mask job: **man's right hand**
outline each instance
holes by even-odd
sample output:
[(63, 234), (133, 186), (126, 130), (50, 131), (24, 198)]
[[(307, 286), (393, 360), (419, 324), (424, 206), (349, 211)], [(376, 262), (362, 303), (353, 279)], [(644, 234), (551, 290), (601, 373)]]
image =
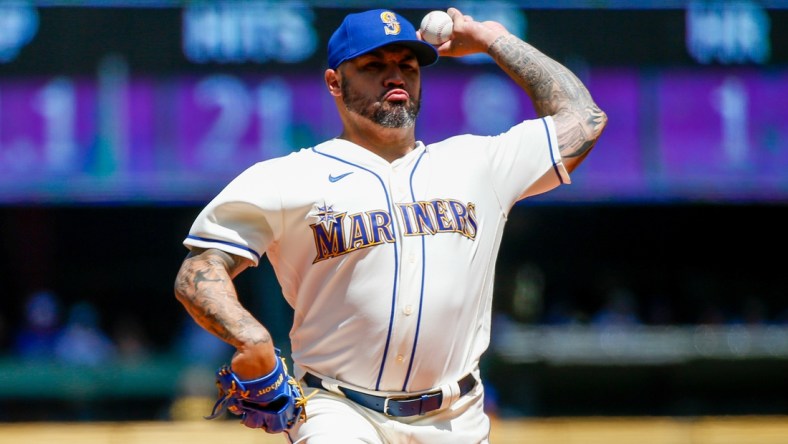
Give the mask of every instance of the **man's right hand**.
[(509, 34), (508, 30), (498, 22), (492, 21), (477, 22), (470, 16), (464, 15), (456, 8), (448, 8), (447, 12), (453, 21), (453, 30), (451, 39), (437, 47), (440, 56), (457, 57), (478, 53), (486, 53), (494, 41), (501, 36)]

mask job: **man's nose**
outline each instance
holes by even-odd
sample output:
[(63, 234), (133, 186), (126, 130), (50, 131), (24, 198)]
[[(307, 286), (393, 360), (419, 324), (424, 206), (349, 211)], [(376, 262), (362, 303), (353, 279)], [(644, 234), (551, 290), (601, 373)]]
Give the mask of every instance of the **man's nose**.
[(389, 68), (386, 72), (384, 79), (384, 85), (388, 87), (389, 86), (404, 86), (405, 82), (402, 70), (396, 65)]

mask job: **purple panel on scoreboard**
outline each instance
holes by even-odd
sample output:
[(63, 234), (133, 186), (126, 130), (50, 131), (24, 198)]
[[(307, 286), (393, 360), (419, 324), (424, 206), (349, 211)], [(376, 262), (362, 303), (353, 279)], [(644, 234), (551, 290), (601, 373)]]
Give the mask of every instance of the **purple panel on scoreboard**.
[[(210, 172), (237, 172), (255, 162), (287, 153), (299, 148), (313, 144), (323, 134), (325, 123), (324, 106), (320, 106), (322, 97), (328, 95), (321, 83), (301, 78), (273, 76), (249, 79), (223, 75), (214, 75), (200, 78), (182, 78), (175, 90), (175, 115), (171, 117), (176, 131), (176, 147), (181, 168)], [(332, 136), (338, 134), (336, 127)]]
[[(478, 74), (470, 77), (467, 73), (460, 75), (447, 72), (432, 76), (426, 72), (424, 80), (424, 101), (421, 115), (417, 124), (417, 133), (426, 142), (432, 142), (464, 132), (492, 135), (505, 130), (520, 121), (536, 117), (533, 105), (528, 96), (507, 77), (502, 74)], [(605, 70), (591, 70), (584, 79), (602, 109), (606, 111), (611, 122), (594, 152), (582, 167), (572, 174), (573, 180), (582, 183), (582, 188), (571, 192), (594, 194), (604, 200), (608, 194), (640, 192), (644, 181), (642, 148), (638, 141), (638, 72), (633, 69), (609, 69)]]
[[(639, 94), (639, 79), (637, 71), (633, 69), (615, 69), (603, 70), (597, 69), (590, 72), (589, 79), (583, 79), (599, 107), (608, 115), (608, 124), (597, 144), (583, 165), (572, 174), (573, 180), (599, 193), (601, 198), (614, 194), (630, 194), (642, 192), (646, 175), (644, 171), (644, 148), (639, 138), (639, 128), (641, 116)], [(584, 192), (581, 190), (572, 190), (572, 192)]]
[(25, 181), (47, 175), (57, 178), (63, 175), (81, 171), (91, 167), (94, 161), (96, 144), (100, 141), (95, 137), (97, 124), (94, 112), (96, 104), (95, 88), (91, 82), (63, 77), (18, 80), (5, 82), (0, 87), (0, 171), (12, 174), (19, 174), (19, 180)]
[(160, 90), (157, 86), (156, 80), (152, 78), (138, 78), (128, 84), (128, 117), (123, 137), (128, 145), (129, 155), (127, 169), (129, 174), (147, 174), (168, 165), (167, 158), (168, 154), (171, 150), (169, 143), (172, 139), (167, 130), (168, 126), (168, 120), (172, 115), (169, 109), (169, 101), (156, 95)]
[[(0, 93), (0, 201), (68, 201), (137, 198), (155, 200), (202, 199), (252, 163), (288, 153), (340, 135), (341, 127), (333, 97), (328, 94), (321, 75), (294, 74), (275, 76), (241, 76), (220, 74), (166, 78), (134, 77), (120, 87), (104, 88), (96, 79), (60, 77), (1, 80)], [(647, 75), (634, 68), (593, 68), (580, 74), (600, 107), (608, 114), (609, 124), (591, 156), (571, 176), (577, 186), (550, 193), (546, 199), (594, 201), (656, 199), (776, 200), (788, 195), (788, 70), (718, 69), (662, 70)], [(459, 134), (496, 135), (522, 120), (536, 117), (530, 98), (498, 70), (459, 71), (439, 66), (423, 71), (423, 106), (417, 125), (417, 138), (429, 144)]]
[(696, 71), (673, 71), (662, 77), (658, 93), (658, 122), (660, 139), (661, 171), (666, 181), (676, 184), (714, 181), (714, 187), (728, 187), (734, 194), (741, 189), (770, 184), (788, 184), (788, 109), (785, 103), (788, 98), (788, 76), (785, 72), (772, 74), (730, 69), (709, 71), (700, 76)]

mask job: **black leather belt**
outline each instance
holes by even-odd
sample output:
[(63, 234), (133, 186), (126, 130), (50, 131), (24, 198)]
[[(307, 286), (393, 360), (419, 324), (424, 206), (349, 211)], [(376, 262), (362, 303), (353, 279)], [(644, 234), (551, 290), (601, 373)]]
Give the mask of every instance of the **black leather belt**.
[[(389, 416), (396, 416), (400, 417), (422, 415), (440, 408), (443, 395), (441, 391), (430, 392), (417, 395), (380, 397), (339, 386), (339, 390), (349, 399), (365, 407), (379, 412)], [(458, 381), (461, 396), (465, 395), (475, 387), (477, 380), (471, 373)], [(309, 387), (324, 388), (320, 378), (307, 372), (303, 379)]]

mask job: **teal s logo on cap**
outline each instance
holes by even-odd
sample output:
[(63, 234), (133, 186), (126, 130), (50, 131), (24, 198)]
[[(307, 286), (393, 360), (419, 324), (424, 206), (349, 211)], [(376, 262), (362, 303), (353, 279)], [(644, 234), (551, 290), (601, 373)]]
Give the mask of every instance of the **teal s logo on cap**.
[(380, 15), (381, 21), (386, 25), (384, 28), (386, 35), (397, 35), (400, 33), (401, 29), (399, 22), (398, 23), (396, 14), (390, 11), (383, 11)]
[(328, 65), (330, 69), (337, 69), (339, 65), (346, 61), (375, 50), (385, 45), (394, 44), (406, 47), (412, 50), (418, 61), (420, 66), (427, 66), (435, 63), (438, 59), (438, 53), (436, 48), (423, 40), (418, 39), (415, 28), (408, 20), (392, 11), (384, 9), (376, 9), (347, 15), (340, 25), (332, 35), (328, 43)]

